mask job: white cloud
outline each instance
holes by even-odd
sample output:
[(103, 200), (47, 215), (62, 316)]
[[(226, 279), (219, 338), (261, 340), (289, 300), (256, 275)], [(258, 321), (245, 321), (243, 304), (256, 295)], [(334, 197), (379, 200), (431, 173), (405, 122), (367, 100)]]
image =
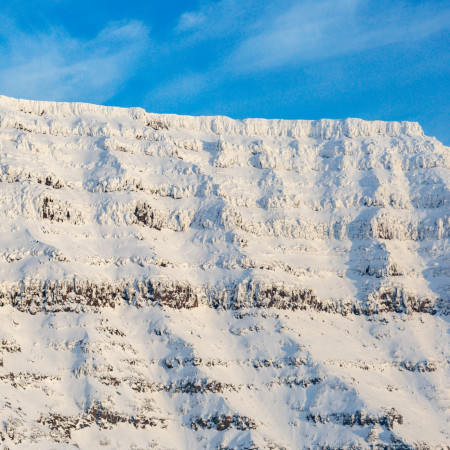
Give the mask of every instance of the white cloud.
[[(219, 40), (237, 34), (244, 35), (247, 27), (271, 7), (270, 2), (262, 2), (259, 0), (220, 0), (216, 1), (203, 1), (200, 10), (186, 12), (181, 15), (175, 30), (183, 35), (184, 45), (206, 40)], [(287, 0), (276, 0), (281, 4)]]
[(126, 80), (134, 74), (135, 67), (149, 46), (148, 30), (140, 21), (111, 23), (91, 40), (75, 39), (62, 30), (52, 30), (45, 34), (32, 35), (21, 32), (10, 25), (1, 37), (6, 43), (0, 53), (2, 63), (0, 70), (0, 90), (2, 94), (23, 98), (54, 100), (103, 102), (115, 95)]
[[(278, 0), (274, 2), (219, 0), (218, 2), (206, 1), (199, 10), (182, 14), (175, 32), (183, 34), (183, 43), (194, 44), (207, 40), (211, 48), (209, 69), (178, 73), (153, 89), (146, 98), (151, 104), (151, 98), (173, 102), (186, 101), (212, 89), (229, 80), (257, 72), (261, 73), (282, 67), (288, 67), (295, 70), (303, 65), (325, 63), (329, 59), (342, 55), (365, 51), (391, 44), (417, 41), (447, 28), (450, 23), (450, 12), (444, 2), (435, 1), (430, 3), (414, 4), (402, 2), (382, 3), (372, 0)], [(216, 46), (217, 39), (227, 43), (228, 53), (223, 53), (224, 45)]]
[(205, 22), (206, 17), (203, 12), (187, 12), (182, 14), (180, 18), (177, 26), (177, 30), (181, 32), (189, 30), (196, 29)]
[(379, 47), (400, 42), (419, 40), (450, 26), (450, 12), (446, 10), (437, 13), (431, 8), (418, 8), (394, 5), (382, 13), (378, 12), (368, 17), (364, 8), (371, 6), (376, 9), (369, 0), (326, 0), (324, 1), (308, 1), (297, 4), (273, 18), (264, 17), (259, 19), (255, 27), (258, 31), (243, 40), (223, 63), (235, 73), (244, 73), (275, 68), (292, 64), (300, 64), (306, 61), (317, 60)]
[(237, 74), (265, 70), (308, 62), (371, 49), (390, 44), (419, 40), (450, 26), (450, 12), (443, 2), (436, 1), (420, 3), (394, 2), (385, 4), (372, 0), (279, 0), (275, 2), (221, 0), (217, 2), (206, 1), (198, 11), (186, 13), (181, 16), (177, 29), (191, 33), (193, 41), (223, 39), (225, 35), (230, 42), (228, 55), (222, 55), (222, 60), (215, 63), (215, 67), (221, 66), (221, 70), (224, 75)]

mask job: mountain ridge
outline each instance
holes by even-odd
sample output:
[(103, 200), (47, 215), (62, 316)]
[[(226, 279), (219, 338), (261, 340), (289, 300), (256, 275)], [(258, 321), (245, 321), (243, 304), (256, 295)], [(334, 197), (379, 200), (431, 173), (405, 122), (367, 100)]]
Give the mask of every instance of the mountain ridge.
[(17, 110), (31, 114), (49, 114), (77, 116), (81, 114), (90, 113), (100, 114), (106, 116), (122, 116), (127, 115), (146, 124), (152, 124), (152, 120), (160, 119), (153, 124), (159, 127), (167, 127), (184, 129), (192, 131), (200, 131), (217, 133), (242, 134), (252, 131), (256, 134), (263, 129), (269, 129), (273, 135), (296, 137), (294, 132), (298, 133), (297, 137), (320, 137), (327, 139), (342, 136), (352, 137), (385, 134), (391, 136), (403, 134), (413, 136), (424, 136), (423, 130), (417, 122), (369, 121), (356, 118), (336, 119), (302, 120), (247, 118), (243, 119), (235, 119), (225, 116), (197, 116), (150, 113), (139, 107), (113, 107), (87, 103), (65, 102), (57, 102), (17, 99), (0, 95), (0, 105), (13, 108)]

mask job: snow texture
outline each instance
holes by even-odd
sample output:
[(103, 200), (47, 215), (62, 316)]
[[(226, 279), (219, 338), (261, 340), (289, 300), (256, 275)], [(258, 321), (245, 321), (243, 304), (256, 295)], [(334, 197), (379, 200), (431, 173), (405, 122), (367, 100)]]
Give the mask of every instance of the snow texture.
[(0, 439), (4, 445), (28, 448), (333, 448), (449, 448), (449, 346), (449, 178), (450, 152), (438, 140), (425, 136), (418, 123), (347, 120), (294, 121), (150, 114), (139, 108), (115, 108), (87, 104), (28, 101), (0, 96), (0, 389)]

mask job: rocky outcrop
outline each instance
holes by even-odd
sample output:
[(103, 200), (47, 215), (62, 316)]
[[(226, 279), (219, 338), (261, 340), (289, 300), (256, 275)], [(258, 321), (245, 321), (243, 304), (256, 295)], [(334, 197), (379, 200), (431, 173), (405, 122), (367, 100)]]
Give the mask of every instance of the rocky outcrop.
[(411, 314), (415, 312), (420, 313), (449, 315), (450, 311), (448, 302), (440, 298), (422, 297), (404, 290), (403, 286), (389, 285), (382, 285), (361, 302), (320, 300), (311, 289), (303, 289), (283, 284), (272, 284), (251, 282), (218, 286), (197, 286), (186, 283), (141, 281), (114, 283), (97, 283), (76, 279), (72, 281), (54, 280), (33, 280), (17, 283), (3, 283), (0, 287), (0, 306), (10, 305), (22, 312), (30, 312), (87, 311), (102, 308), (115, 308), (121, 305), (129, 305), (139, 308), (146, 306), (160, 306), (178, 309), (187, 309), (207, 306), (217, 309), (226, 309), (237, 310), (243, 308), (255, 308), (300, 311), (314, 311), (343, 314), (369, 315), (391, 312)]

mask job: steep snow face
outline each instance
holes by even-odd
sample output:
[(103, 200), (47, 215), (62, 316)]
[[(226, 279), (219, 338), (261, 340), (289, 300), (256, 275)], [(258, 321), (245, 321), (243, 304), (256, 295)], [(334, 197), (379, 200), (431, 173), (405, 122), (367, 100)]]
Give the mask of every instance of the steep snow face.
[(125, 109), (84, 104), (24, 101), (0, 96), (0, 301), (3, 320), (0, 348), (4, 355), (0, 381), (6, 400), (0, 409), (4, 425), (0, 438), (19, 444), (58, 442), (90, 449), (89, 441), (106, 447), (147, 446), (153, 442), (162, 447), (296, 448), (321, 445), (338, 448), (345, 444), (392, 446), (448, 445), (448, 404), (444, 374), (448, 374), (449, 250), (449, 149), (433, 138), (425, 137), (418, 123), (347, 120), (294, 121), (148, 114), (140, 108)]
[(116, 302), (129, 295), (139, 304), (154, 298), (154, 287), (140, 289), (134, 281), (145, 280), (173, 290), (172, 282), (184, 285), (179, 294), (179, 305), (210, 304), (231, 305), (269, 304), (276, 293), (297, 290), (297, 306), (311, 303), (327, 309), (433, 309), (448, 295), (449, 175), (450, 156), (447, 148), (433, 138), (424, 137), (418, 123), (366, 122), (358, 119), (307, 121), (292, 121), (249, 119), (240, 122), (224, 117), (191, 117), (149, 114), (138, 108), (124, 109), (81, 104), (24, 101), (0, 97), (1, 186), (0, 223), (1, 230), (0, 279), (6, 292), (42, 297), (46, 281), (102, 283), (118, 293)]
[(61, 448), (158, 448), (246, 448), (290, 449), (319, 448), (445, 448), (449, 445), (448, 348), (448, 322), (441, 317), (424, 314), (402, 315), (386, 312), (382, 318), (303, 311), (217, 311), (204, 306), (188, 310), (122, 307), (106, 308), (97, 313), (60, 312), (56, 314), (38, 313), (31, 315), (8, 306), (0, 309), (0, 355), (3, 365), (0, 369), (0, 441), (14, 448)]

